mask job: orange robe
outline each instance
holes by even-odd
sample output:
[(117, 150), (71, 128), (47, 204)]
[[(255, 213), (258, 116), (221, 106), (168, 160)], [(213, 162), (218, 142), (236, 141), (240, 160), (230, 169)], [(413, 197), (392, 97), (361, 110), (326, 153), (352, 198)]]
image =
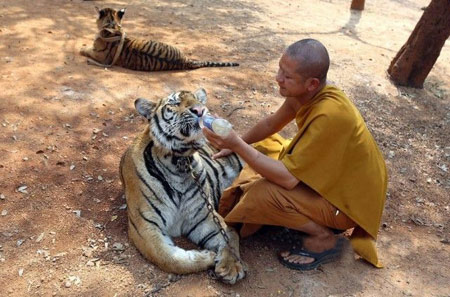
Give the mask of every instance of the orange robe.
[[(387, 173), (383, 157), (358, 110), (342, 91), (333, 86), (326, 86), (313, 98), (298, 111), (296, 117), (298, 132), (292, 140), (287, 143), (278, 135), (256, 144), (257, 148), (264, 153), (278, 158), (295, 177), (318, 193), (357, 224), (350, 239), (354, 250), (363, 258), (377, 267), (382, 267), (377, 254), (375, 243), (380, 223), (386, 195), (387, 185)], [(227, 205), (227, 200), (232, 199), (233, 188), (240, 187), (257, 178), (246, 171), (235, 182), (232, 187), (226, 190), (222, 198), (221, 205)], [(239, 219), (247, 215), (239, 212), (239, 204), (225, 217), (225, 222), (245, 222)], [(219, 208), (219, 212), (223, 214), (228, 213)]]

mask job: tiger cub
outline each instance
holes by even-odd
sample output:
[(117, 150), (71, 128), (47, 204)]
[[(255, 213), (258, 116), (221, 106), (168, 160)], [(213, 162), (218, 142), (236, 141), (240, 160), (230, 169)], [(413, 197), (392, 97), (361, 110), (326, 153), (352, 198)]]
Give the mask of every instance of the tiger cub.
[[(135, 107), (138, 113), (148, 119), (148, 126), (134, 141), (121, 158), (120, 173), (128, 207), (128, 233), (131, 240), (145, 257), (165, 271), (180, 274), (196, 272), (215, 266), (216, 276), (226, 283), (233, 284), (244, 277), (247, 269), (239, 254), (239, 239), (237, 233), (225, 224), (224, 220), (216, 212), (220, 196), (224, 189), (230, 185), (242, 168), (243, 162), (234, 154), (213, 161), (210, 155), (217, 151), (207, 144), (197, 120), (205, 111), (206, 93), (202, 88), (194, 92), (182, 91), (171, 94), (155, 103), (140, 98), (135, 101)], [(184, 236), (199, 246), (203, 250), (185, 250), (175, 245), (171, 237)], [(219, 218), (219, 222), (229, 238), (228, 246), (219, 227), (214, 221), (212, 212)], [(206, 197), (214, 209), (207, 209)], [(192, 170), (198, 174), (196, 181), (191, 175)]]
[(205, 67), (224, 67), (239, 66), (239, 63), (223, 62), (197, 61), (188, 59), (180, 50), (170, 45), (160, 42), (149, 40), (142, 40), (126, 37), (121, 25), (121, 22), (125, 12), (125, 9), (117, 11), (110, 8), (105, 8), (100, 10), (96, 7), (98, 13), (97, 26), (99, 31), (94, 40), (93, 47), (89, 49), (81, 49), (80, 54), (84, 56), (88, 57), (88, 61), (99, 66), (108, 67), (115, 65), (134, 70), (147, 71), (184, 70), (195, 69)]

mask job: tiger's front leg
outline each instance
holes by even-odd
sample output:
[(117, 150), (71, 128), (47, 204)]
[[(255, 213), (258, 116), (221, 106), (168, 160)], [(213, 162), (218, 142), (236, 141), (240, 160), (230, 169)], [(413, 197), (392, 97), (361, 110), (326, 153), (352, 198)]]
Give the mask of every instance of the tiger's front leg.
[[(80, 53), (81, 55), (94, 60), (99, 63), (104, 63), (106, 58), (106, 52), (103, 50), (100, 51), (99, 49), (106, 49), (106, 45), (101, 39), (97, 38), (94, 42), (94, 45), (91, 47), (84, 47), (80, 49)], [(89, 59), (88, 62), (89, 64)]]
[(98, 59), (96, 57), (94, 49), (92, 48), (82, 47), (84, 48), (80, 49), (80, 53), (81, 55), (95, 60), (98, 61)]
[[(233, 284), (237, 281), (245, 277), (248, 269), (246, 263), (242, 260), (240, 256), (239, 245), (239, 236), (233, 228), (227, 226), (226, 230), (229, 240), (229, 244), (222, 248), (217, 254), (215, 261), (216, 262), (215, 269), (215, 273), (222, 281), (226, 283)], [(223, 226), (224, 224), (223, 219), (221, 218)]]
[(203, 213), (200, 217), (206, 218), (188, 229), (186, 236), (192, 241), (200, 246), (216, 252), (215, 263), (215, 274), (223, 283), (232, 284), (245, 277), (247, 270), (247, 265), (241, 260), (239, 249), (239, 237), (234, 229), (226, 225), (222, 217), (214, 211), (214, 213), (219, 220), (222, 227), (226, 232), (230, 242), (227, 244), (218, 225), (214, 222), (212, 213), (209, 213), (205, 206)]

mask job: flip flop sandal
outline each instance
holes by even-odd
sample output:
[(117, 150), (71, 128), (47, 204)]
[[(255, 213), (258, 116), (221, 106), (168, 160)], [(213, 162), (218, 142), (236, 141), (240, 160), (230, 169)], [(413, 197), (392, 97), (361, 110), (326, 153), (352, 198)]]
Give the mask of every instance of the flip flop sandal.
[(336, 244), (333, 248), (320, 253), (316, 253), (302, 249), (304, 248), (299, 249), (294, 247), (289, 251), (291, 255), (297, 255), (312, 258), (315, 260), (310, 263), (294, 263), (287, 260), (279, 254), (278, 255), (279, 261), (284, 265), (289, 268), (303, 271), (315, 269), (322, 264), (326, 263), (331, 262), (337, 259), (341, 254), (344, 241), (344, 238), (338, 238)]

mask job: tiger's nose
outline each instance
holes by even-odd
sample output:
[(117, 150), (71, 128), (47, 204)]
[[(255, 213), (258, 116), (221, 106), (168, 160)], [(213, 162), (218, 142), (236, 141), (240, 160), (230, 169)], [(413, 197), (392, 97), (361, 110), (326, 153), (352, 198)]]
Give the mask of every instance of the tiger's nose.
[(192, 107), (191, 106), (190, 111), (199, 117), (201, 117), (205, 111), (206, 109), (205, 107), (198, 105)]

